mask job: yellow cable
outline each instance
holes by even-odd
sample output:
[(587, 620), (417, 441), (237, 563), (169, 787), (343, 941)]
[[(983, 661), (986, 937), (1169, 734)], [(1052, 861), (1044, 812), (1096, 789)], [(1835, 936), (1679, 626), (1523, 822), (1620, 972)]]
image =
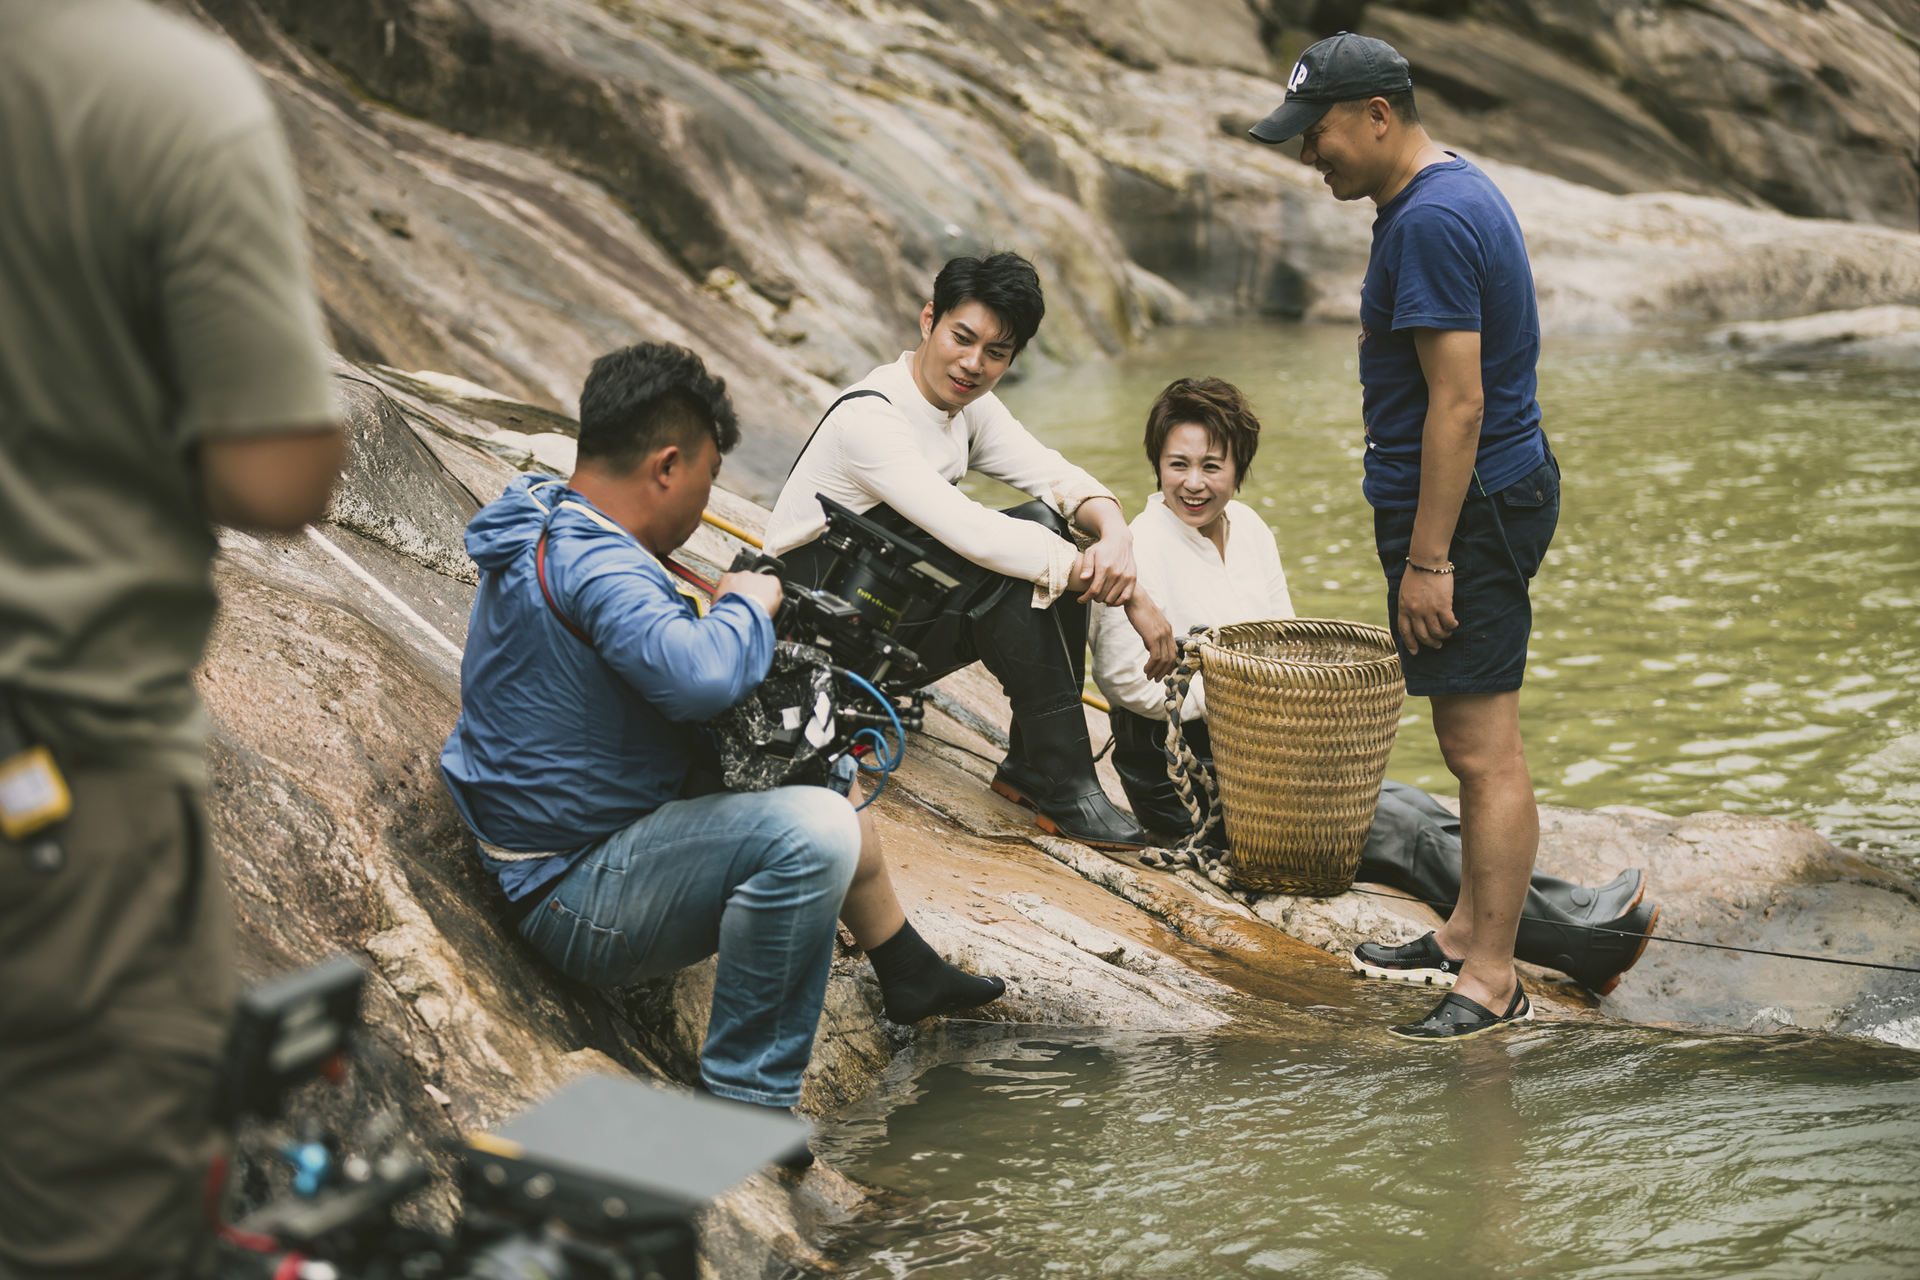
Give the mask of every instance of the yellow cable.
[(747, 531), (710, 511), (703, 511), (702, 518), (705, 522), (756, 549), (763, 549), (763, 542)]
[[(702, 516), (703, 521), (729, 535), (757, 549), (763, 549), (764, 543), (747, 531), (710, 511), (703, 511)], [(1098, 694), (1082, 692), (1082, 703), (1104, 713), (1111, 713), (1110, 704)]]

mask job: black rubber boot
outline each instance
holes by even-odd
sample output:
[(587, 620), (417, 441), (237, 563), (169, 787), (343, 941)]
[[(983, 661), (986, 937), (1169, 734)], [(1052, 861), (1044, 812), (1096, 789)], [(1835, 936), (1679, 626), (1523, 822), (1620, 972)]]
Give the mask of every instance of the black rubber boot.
[(999, 978), (970, 975), (944, 959), (919, 935), (910, 922), (905, 922), (891, 938), (867, 951), (882, 990), (886, 1016), (891, 1021), (904, 1024), (965, 1011), (994, 1001), (1005, 993), (1005, 982)]
[[(1515, 943), (1515, 958), (1559, 971), (1599, 994), (1607, 994), (1639, 957), (1659, 909), (1641, 903), (1645, 885), (1643, 873), (1635, 869), (1596, 889), (1536, 871), (1531, 878)], [(1423, 792), (1404, 784), (1386, 782), (1357, 876), (1399, 888), (1444, 911), (1458, 900), (1461, 870), (1458, 818)]]
[[(1169, 773), (1169, 757), (1165, 747), (1166, 721), (1149, 719), (1120, 707), (1108, 712), (1114, 742), (1111, 760), (1135, 817), (1152, 833), (1174, 843), (1194, 830), (1194, 816), (1188, 812)], [(1187, 748), (1199, 759), (1211, 765), (1211, 747), (1206, 722), (1197, 718), (1182, 725)], [(1207, 800), (1196, 784), (1194, 793), (1204, 821)], [(1224, 844), (1224, 831), (1216, 827), (1208, 842)]]
[(1020, 724), (1017, 719), (1009, 726), (1009, 745), (1006, 755), (997, 767), (992, 783), (992, 790), (1018, 803), (1031, 806), (1027, 797), (1044, 793), (1049, 788), (1048, 780), (1029, 763), (1026, 757)]
[(993, 778), (992, 790), (1036, 811), (1041, 829), (1098, 848), (1128, 850), (1144, 847), (1152, 841), (1137, 821), (1108, 800), (1095, 771), (1084, 714), (1076, 701), (1072, 706), (1041, 715), (1022, 717), (1016, 706), (1014, 740), (1022, 750), (1024, 758), (1017, 758), (1012, 748)]
[(1042, 829), (1101, 849), (1138, 849), (1150, 842), (1139, 822), (1109, 801), (1096, 775), (1091, 742), (1081, 704), (1078, 656), (1085, 648), (1085, 608), (1066, 596), (1045, 610), (1033, 609), (1030, 597), (1009, 591), (971, 621), (975, 649), (1007, 693), (1013, 714), (1008, 757), (996, 771), (993, 790), (1037, 811)]
[(1609, 995), (1643, 952), (1659, 915), (1659, 906), (1641, 900), (1616, 919), (1591, 922), (1599, 927), (1523, 917), (1520, 923), (1515, 946), (1515, 957), (1562, 972), (1597, 995)]

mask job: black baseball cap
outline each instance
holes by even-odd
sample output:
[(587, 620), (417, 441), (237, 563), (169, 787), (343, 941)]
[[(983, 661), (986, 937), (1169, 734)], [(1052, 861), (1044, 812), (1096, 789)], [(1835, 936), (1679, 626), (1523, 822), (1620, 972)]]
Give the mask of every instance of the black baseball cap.
[(1289, 75), (1286, 97), (1279, 107), (1248, 131), (1253, 138), (1266, 143), (1280, 143), (1301, 134), (1319, 120), (1333, 104), (1399, 93), (1412, 88), (1409, 64), (1393, 47), (1381, 40), (1342, 31), (1307, 48)]

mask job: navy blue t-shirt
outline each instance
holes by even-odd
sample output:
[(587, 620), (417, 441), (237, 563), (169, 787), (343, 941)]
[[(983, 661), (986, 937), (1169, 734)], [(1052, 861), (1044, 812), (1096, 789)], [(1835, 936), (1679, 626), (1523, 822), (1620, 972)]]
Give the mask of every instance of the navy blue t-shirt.
[(1362, 288), (1359, 366), (1367, 440), (1363, 492), (1374, 508), (1412, 509), (1418, 506), (1420, 457), (1429, 394), (1414, 342), (1415, 328), (1480, 332), (1484, 411), (1471, 494), (1494, 493), (1526, 475), (1545, 460), (1535, 368), (1541, 343), (1534, 287), (1521, 229), (1508, 203), (1485, 173), (1459, 157), (1418, 171), (1406, 188), (1377, 211), (1369, 266)]

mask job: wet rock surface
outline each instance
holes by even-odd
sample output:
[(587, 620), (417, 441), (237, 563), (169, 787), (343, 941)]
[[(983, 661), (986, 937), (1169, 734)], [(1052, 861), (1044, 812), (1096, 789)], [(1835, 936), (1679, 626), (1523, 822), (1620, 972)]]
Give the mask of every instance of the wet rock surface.
[[(200, 684), (213, 720), (211, 827), (235, 891), (247, 975), (265, 977), (343, 950), (369, 965), (368, 1038), (352, 1088), (320, 1107), (338, 1123), (389, 1107), (423, 1146), (497, 1124), (583, 1071), (620, 1071), (663, 1080), (691, 1079), (711, 993), (712, 963), (622, 992), (595, 992), (554, 974), (498, 920), (497, 901), (438, 777), (437, 754), (458, 712), (458, 653), (472, 586), (418, 548), (444, 545), (465, 506), (503, 486), (514, 470), (495, 456), (500, 420), (538, 411), (440, 389), (433, 400), (412, 393), (419, 381), (374, 368), (352, 372), (356, 454), (337, 507), (348, 512), (403, 493), (416, 518), (405, 532), (331, 524), (286, 540), (224, 534), (217, 575), (223, 606)], [(876, 811), (898, 889), (919, 930), (956, 963), (1008, 979), (1008, 996), (974, 1016), (987, 1021), (1162, 1031), (1219, 1027), (1250, 999), (1321, 1003), (1342, 989), (1343, 952), (1363, 937), (1411, 938), (1436, 922), (1426, 908), (1388, 896), (1236, 901), (1197, 877), (1163, 874), (1040, 834), (1027, 813), (988, 791), (1006, 705), (977, 667), (950, 678)], [(1709, 814), (1680, 820), (1642, 811), (1546, 811), (1541, 865), (1595, 884), (1628, 865), (1646, 867), (1663, 934), (1740, 946), (1920, 963), (1912, 926), (1920, 891), (1792, 824)], [(1746, 1030), (1811, 1029), (1915, 1042), (1920, 990), (1910, 976), (1655, 945), (1612, 996), (1599, 1003), (1541, 971), (1529, 975), (1543, 1014)], [(706, 1247), (719, 1275), (822, 1265), (813, 1232), (858, 1210), (863, 1193), (823, 1166), (799, 1181), (760, 1175), (712, 1210)], [(868, 1093), (899, 1051), (927, 1030), (885, 1023), (870, 966), (846, 949), (836, 960), (803, 1107), (824, 1116)], [(705, 526), (688, 549), (695, 564), (729, 559), (732, 540)], [(438, 1181), (420, 1211), (443, 1221), (454, 1209), (449, 1180)], [(729, 518), (757, 532), (765, 511), (716, 493)], [(244, 1184), (257, 1197), (268, 1184), (256, 1169)]]
[(1905, 368), (1920, 367), (1920, 308), (1905, 306), (1880, 306), (1847, 311), (1827, 312), (1778, 321), (1745, 323), (1721, 327), (1708, 334), (1710, 340), (1727, 348), (1745, 362), (1762, 365), (1800, 367), (1869, 365)]
[[(1540, 869), (1586, 884), (1603, 884), (1628, 867), (1646, 871), (1646, 898), (1662, 908), (1653, 930), (1654, 940), (1612, 994), (1596, 999), (1556, 972), (1524, 965), (1530, 987), (1570, 1006), (1593, 1008), (1603, 1015), (1640, 1023), (1763, 1032), (1794, 1028), (1869, 1036), (1920, 1049), (1920, 983), (1913, 975), (1865, 965), (1920, 967), (1920, 941), (1912, 932), (1920, 886), (1845, 852), (1802, 824), (1718, 813), (1676, 817), (1624, 806), (1588, 811), (1547, 806), (1541, 810)], [(1440, 925), (1441, 915), (1384, 885), (1361, 885), (1358, 892), (1327, 900), (1264, 894), (1251, 903), (1255, 915), (1342, 957), (1363, 940), (1409, 941)], [(1838, 965), (1807, 961), (1807, 955), (1848, 962)]]

